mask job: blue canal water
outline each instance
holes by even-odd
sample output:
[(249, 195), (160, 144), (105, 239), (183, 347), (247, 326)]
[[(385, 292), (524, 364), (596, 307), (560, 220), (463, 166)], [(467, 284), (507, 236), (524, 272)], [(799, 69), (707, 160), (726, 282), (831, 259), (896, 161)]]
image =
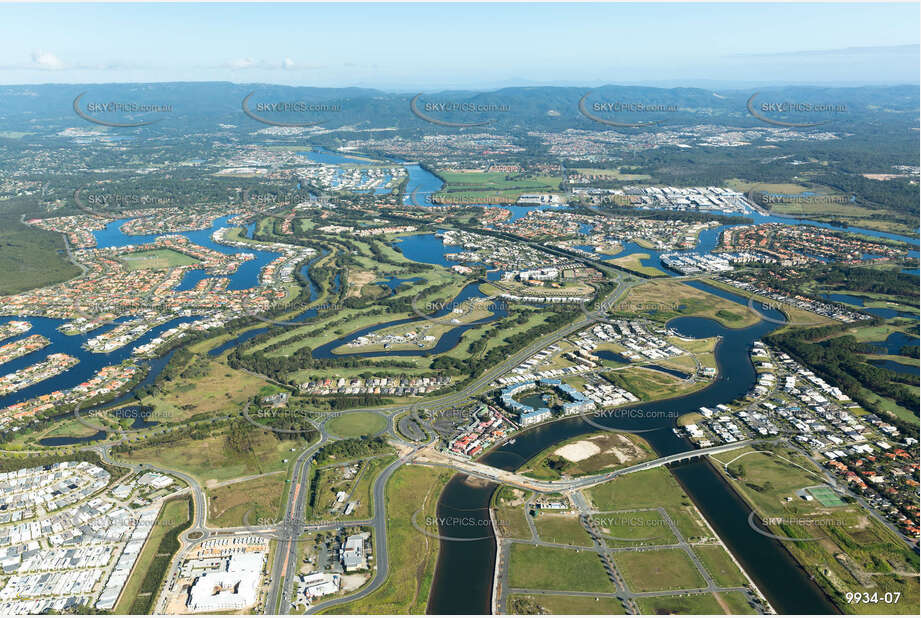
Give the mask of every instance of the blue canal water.
[[(217, 356), (236, 346), (268, 331), (273, 326), (269, 325), (248, 330), (241, 334), (208, 351), (209, 356)], [(309, 302), (313, 302), (318, 298), (319, 290), (310, 273), (310, 268), (329, 252), (324, 249), (320, 254), (313, 258), (306, 264), (302, 266), (299, 272), (308, 281), (309, 297)], [(314, 317), (318, 314), (318, 308), (309, 308), (292, 317), (284, 320), (288, 322), (301, 322)], [(339, 282), (339, 274), (337, 273), (335, 278), (331, 296), (338, 294)]]
[(884, 354), (894, 355), (898, 355), (902, 347), (909, 346), (915, 346), (919, 345), (919, 337), (908, 335), (902, 332), (897, 331), (890, 334), (885, 340), (881, 341), (868, 342), (869, 345), (879, 348), (881, 350), (885, 350)]
[(868, 363), (877, 367), (887, 369), (897, 373), (911, 375), (911, 374), (918, 375), (919, 373), (919, 367), (917, 366), (903, 364), (890, 359), (868, 359)]
[[(223, 227), (238, 227), (227, 222), (235, 215), (231, 214), (216, 219), (209, 229), (178, 233), (196, 244), (226, 255), (241, 253), (251, 253), (256, 257), (245, 262), (231, 275), (228, 289), (233, 290), (249, 289), (257, 286), (259, 275), (263, 268), (280, 255), (276, 252), (264, 251), (247, 248), (246, 249), (218, 244), (210, 238), (214, 232)], [(161, 234), (154, 234), (131, 236), (122, 232), (119, 227), (131, 219), (121, 219), (108, 224), (105, 229), (94, 232), (98, 247), (101, 248), (148, 244), (154, 242)], [(200, 269), (188, 271), (176, 289), (181, 291), (192, 289), (201, 280), (212, 277)], [(250, 224), (247, 228), (247, 233), (251, 236), (254, 224)]]
[[(0, 408), (56, 390), (71, 388), (91, 378), (104, 366), (118, 364), (130, 357), (133, 348), (147, 343), (169, 329), (180, 323), (194, 321), (198, 316), (173, 319), (149, 331), (143, 336), (123, 347), (109, 353), (93, 353), (80, 347), (86, 340), (110, 330), (130, 317), (123, 317), (110, 324), (85, 334), (68, 336), (55, 329), (67, 320), (21, 316), (17, 317), (0, 317), (0, 323), (23, 318), (33, 324), (33, 328), (19, 338), (41, 333), (51, 343), (42, 349), (0, 365), (0, 375), (4, 375), (37, 363), (55, 353), (63, 353), (76, 357), (80, 362), (70, 369), (54, 377), (0, 398)], [(262, 268), (277, 257), (278, 253), (237, 248), (218, 244), (211, 239), (211, 234), (217, 229), (230, 226), (228, 221), (233, 215), (217, 218), (209, 229), (180, 233), (194, 243), (228, 255), (244, 251), (252, 253), (257, 257), (244, 263), (236, 272), (229, 276), (229, 289), (248, 289), (258, 285), (258, 275)], [(160, 234), (130, 236), (123, 233), (119, 228), (128, 218), (110, 223), (105, 229), (94, 232), (99, 248), (113, 247), (136, 246), (152, 243)], [(208, 276), (201, 269), (189, 272), (176, 289), (182, 290), (193, 287), (194, 283)]]
[(865, 307), (865, 301), (863, 297), (840, 293), (821, 294), (821, 296), (827, 300), (843, 303), (859, 307), (865, 312), (875, 316), (887, 319), (898, 317), (918, 319), (918, 314), (896, 310), (896, 309), (881, 307)]
[(448, 267), (459, 262), (453, 262), (447, 259), (446, 255), (462, 251), (461, 247), (448, 246), (443, 243), (442, 239), (437, 237), (433, 233), (410, 235), (398, 239), (392, 244), (407, 258), (417, 262), (444, 266)]
[[(67, 320), (33, 317), (27, 317), (34, 327), (22, 336), (41, 334), (51, 341), (49, 346), (0, 365), (0, 375), (11, 373), (37, 363), (55, 353), (63, 353), (76, 357), (80, 362), (63, 373), (10, 394), (0, 397), (0, 409), (36, 396), (61, 389), (71, 388), (91, 378), (104, 366), (118, 364), (129, 358), (133, 347), (145, 344), (165, 331), (183, 322), (194, 321), (195, 317), (173, 319), (151, 330), (137, 340), (117, 350), (107, 353), (93, 353), (81, 347), (86, 340), (112, 329), (120, 322), (129, 318), (123, 318), (111, 324), (82, 335), (65, 335), (55, 329)], [(0, 319), (0, 324), (23, 318), (5, 317)]]
[(414, 283), (424, 281), (424, 278), (419, 277), (401, 278), (394, 276), (384, 280), (375, 282), (376, 285), (388, 287), (392, 293), (396, 293), (399, 287), (405, 283)]

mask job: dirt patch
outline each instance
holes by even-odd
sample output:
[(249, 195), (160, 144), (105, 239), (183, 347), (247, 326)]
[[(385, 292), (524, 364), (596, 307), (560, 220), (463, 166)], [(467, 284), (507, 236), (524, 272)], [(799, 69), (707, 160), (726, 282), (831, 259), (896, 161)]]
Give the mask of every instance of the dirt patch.
[(370, 271), (350, 270), (348, 274), (348, 290), (347, 297), (360, 297), (362, 288), (366, 285), (374, 281), (377, 277), (375, 273)]
[(645, 454), (643, 450), (639, 447), (627, 437), (620, 434), (613, 433), (608, 436), (595, 436), (590, 440), (601, 443), (599, 451), (603, 449), (604, 453), (615, 458), (619, 464), (630, 462), (643, 458)]
[(568, 461), (573, 462), (578, 462), (589, 458), (602, 452), (602, 450), (599, 446), (588, 440), (581, 440), (579, 441), (565, 445), (555, 450), (554, 454), (562, 457)]
[(340, 576), (341, 586), (341, 591), (344, 592), (357, 589), (367, 581), (370, 576), (369, 574), (354, 574), (350, 575), (344, 574)]

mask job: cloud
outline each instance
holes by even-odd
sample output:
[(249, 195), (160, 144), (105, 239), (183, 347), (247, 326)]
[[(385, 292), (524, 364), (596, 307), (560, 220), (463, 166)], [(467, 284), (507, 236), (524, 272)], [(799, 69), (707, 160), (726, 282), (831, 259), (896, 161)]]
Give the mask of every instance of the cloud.
[(58, 58), (54, 53), (38, 50), (32, 52), (31, 59), (34, 66), (33, 68), (38, 68), (48, 70), (60, 70), (66, 68), (65, 63)]
[(259, 68), (263, 63), (260, 61), (250, 58), (241, 58), (228, 61), (224, 66), (233, 70), (242, 70), (255, 68)]
[(843, 56), (847, 57), (868, 56), (912, 55), (917, 56), (921, 48), (918, 44), (908, 44), (904, 45), (861, 47), (852, 47), (832, 49), (805, 50), (767, 53), (755, 53), (733, 54), (732, 57), (794, 57), (817, 56)]
[(289, 57), (285, 57), (281, 62), (272, 62), (250, 58), (244, 58), (231, 60), (218, 67), (221, 68), (235, 70), (250, 70), (254, 69), (265, 70), (282, 70), (286, 71), (313, 70), (327, 68), (321, 65), (311, 65), (301, 64)]

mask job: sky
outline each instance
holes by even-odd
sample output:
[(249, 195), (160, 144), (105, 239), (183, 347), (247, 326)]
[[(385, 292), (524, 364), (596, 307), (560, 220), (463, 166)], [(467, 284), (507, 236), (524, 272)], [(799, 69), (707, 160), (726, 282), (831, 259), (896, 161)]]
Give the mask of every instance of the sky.
[(644, 84), (669, 86), (917, 84), (919, 80), (919, 4), (545, 4), (68, 4), (64, 5), (0, 4), (0, 84), (208, 81), (335, 87), (356, 86), (405, 91), (538, 85)]

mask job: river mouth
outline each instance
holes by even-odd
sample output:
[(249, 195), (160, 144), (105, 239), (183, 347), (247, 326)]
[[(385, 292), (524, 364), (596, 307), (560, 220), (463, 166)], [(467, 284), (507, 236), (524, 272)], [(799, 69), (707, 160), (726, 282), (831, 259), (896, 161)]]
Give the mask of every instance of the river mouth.
[[(834, 614), (839, 613), (819, 588), (779, 542), (756, 533), (746, 524), (750, 510), (705, 459), (670, 467), (671, 472), (716, 532), (778, 613), (799, 614)], [(675, 398), (631, 406), (631, 414), (618, 418), (616, 414), (599, 419), (601, 425), (625, 431), (639, 431), (660, 457), (689, 450), (694, 446), (671, 430), (678, 415), (730, 401), (744, 395), (756, 382), (756, 373), (749, 356), (751, 345), (781, 325), (784, 314), (771, 309), (776, 323), (763, 320), (748, 328), (730, 329), (709, 318), (683, 317), (669, 321), (669, 326), (684, 336), (699, 338), (720, 336), (715, 352), (719, 373), (717, 380), (706, 388)], [(427, 612), (435, 614), (489, 614), (491, 609), (496, 550), (492, 527), (487, 526), (490, 539), (461, 543), (442, 540)], [(569, 417), (516, 434), (514, 445), (507, 442), (480, 458), (478, 462), (512, 471), (551, 446), (578, 436), (598, 431), (598, 427), (579, 417)], [(483, 488), (472, 488), (463, 483), (464, 474), (457, 474), (449, 482), (441, 494), (438, 516), (449, 522), (454, 509), (462, 508), (476, 510), (478, 519), (487, 518), (490, 501), (498, 485), (493, 483)], [(484, 530), (472, 531), (470, 526), (443, 525), (439, 533), (446, 537), (456, 537), (474, 533), (483, 534)], [(744, 304), (747, 299), (730, 293), (734, 302)]]

